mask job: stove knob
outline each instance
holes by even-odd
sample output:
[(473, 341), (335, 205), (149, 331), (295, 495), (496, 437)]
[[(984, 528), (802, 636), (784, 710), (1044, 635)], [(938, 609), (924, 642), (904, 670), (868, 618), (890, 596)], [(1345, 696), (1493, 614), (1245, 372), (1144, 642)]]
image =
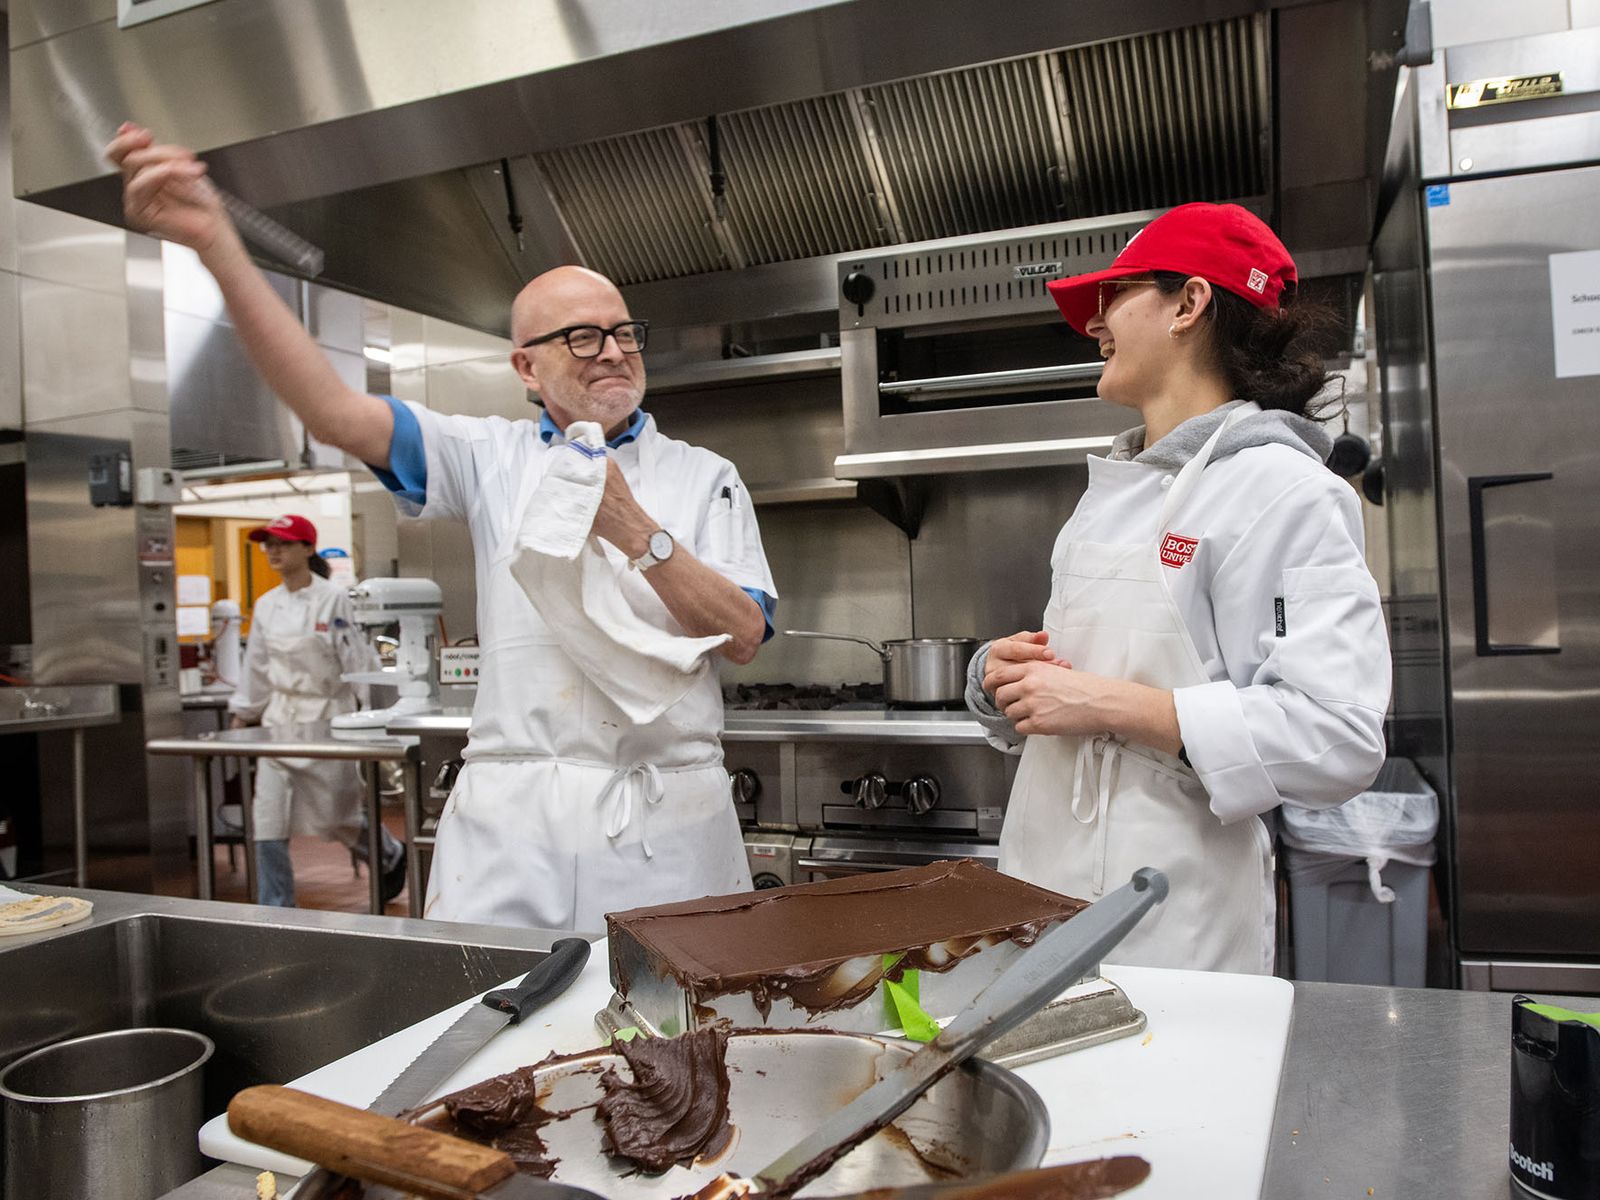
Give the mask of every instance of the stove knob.
[(937, 805), (941, 792), (940, 786), (936, 779), (927, 775), (919, 775), (907, 781), (902, 788), (908, 810), (915, 815), (925, 814)]
[(860, 307), (865, 305), (875, 294), (875, 284), (869, 275), (861, 271), (852, 271), (846, 275), (841, 284), (841, 289), (845, 299), (850, 303)]
[(741, 768), (730, 775), (730, 791), (734, 804), (753, 804), (761, 791), (761, 785), (759, 777), (754, 771), (748, 768)]
[(854, 796), (855, 804), (859, 807), (870, 809), (882, 808), (887, 798), (887, 780), (881, 773), (871, 772), (858, 778), (855, 783)]

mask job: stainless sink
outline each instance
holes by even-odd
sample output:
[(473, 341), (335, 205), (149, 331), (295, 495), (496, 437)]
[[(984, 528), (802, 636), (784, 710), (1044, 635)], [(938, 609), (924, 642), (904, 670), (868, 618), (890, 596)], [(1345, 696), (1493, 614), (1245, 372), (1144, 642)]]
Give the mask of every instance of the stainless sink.
[(23, 1054), (63, 1038), (145, 1025), (182, 1027), (207, 1034), (217, 1045), (205, 1078), (206, 1116), (221, 1112), (235, 1091), (250, 1085), (294, 1078), (530, 968), (559, 934), (359, 915), (288, 910), (58, 888), (96, 901), (92, 923), (26, 938), (0, 939), (0, 1068)]
[(115, 723), (121, 718), (116, 685), (70, 685), (66, 686), (34, 686), (0, 689), (0, 732), (32, 732), (61, 728), (72, 728)]

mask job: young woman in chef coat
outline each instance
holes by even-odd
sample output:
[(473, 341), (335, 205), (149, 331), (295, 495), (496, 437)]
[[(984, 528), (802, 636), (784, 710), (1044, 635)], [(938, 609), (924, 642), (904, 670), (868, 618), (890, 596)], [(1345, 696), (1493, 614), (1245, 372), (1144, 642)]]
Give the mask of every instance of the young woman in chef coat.
[[(320, 722), (358, 707), (356, 689), (340, 676), (378, 668), (372, 647), (355, 627), (349, 591), (328, 581), (326, 563), (315, 551), (315, 526), (303, 516), (283, 515), (247, 535), (262, 546), (270, 566), (283, 582), (255, 600), (240, 682), (229, 704), (234, 729), (257, 723), (270, 727)], [(263, 759), (258, 764), (253, 804), (259, 903), (280, 906), (294, 906), (294, 879), (287, 838), (292, 834), (321, 836), (341, 842), (363, 860), (367, 855), (363, 789), (357, 764), (346, 760)], [(405, 884), (404, 846), (382, 829), (383, 900), (391, 899)]]
[(1282, 803), (1318, 808), (1340, 804), (1370, 784), (1382, 762), (1391, 671), (1378, 589), (1364, 563), (1361, 515), (1355, 493), (1322, 464), (1332, 442), (1311, 410), (1324, 385), (1323, 318), (1292, 303), (1297, 269), (1280, 241), (1258, 218), (1235, 205), (1189, 204), (1146, 225), (1107, 270), (1053, 282), (1050, 290), (1070, 325), (1100, 343), (1100, 397), (1137, 412), (1143, 424), (1118, 437), (1107, 458), (1090, 458), (1088, 488), (1053, 545), (1051, 594), (1040, 628), (997, 640), (972, 660), (967, 702), (1001, 748), (1022, 754), (999, 846), (1002, 871), (1092, 901), (1148, 864), (1169, 874), (1171, 893), (1111, 955), (1119, 963), (1263, 973), (1273, 970), (1275, 901), (1268, 816)]

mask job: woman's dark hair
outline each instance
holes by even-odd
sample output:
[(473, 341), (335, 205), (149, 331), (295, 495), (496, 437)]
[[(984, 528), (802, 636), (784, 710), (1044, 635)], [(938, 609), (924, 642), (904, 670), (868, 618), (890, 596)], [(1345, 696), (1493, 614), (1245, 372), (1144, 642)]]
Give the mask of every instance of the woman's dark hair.
[[(1207, 311), (1215, 362), (1236, 398), (1256, 402), (1261, 408), (1282, 410), (1313, 418), (1310, 403), (1332, 378), (1326, 368), (1326, 357), (1337, 345), (1341, 321), (1328, 305), (1300, 298), (1292, 298), (1280, 309), (1261, 309), (1215, 284)], [(1177, 272), (1160, 271), (1152, 273), (1159, 290), (1168, 295), (1179, 293), (1191, 276)]]
[(313, 549), (307, 564), (311, 571), (323, 578), (328, 578), (330, 574), (330, 569), (326, 560)]

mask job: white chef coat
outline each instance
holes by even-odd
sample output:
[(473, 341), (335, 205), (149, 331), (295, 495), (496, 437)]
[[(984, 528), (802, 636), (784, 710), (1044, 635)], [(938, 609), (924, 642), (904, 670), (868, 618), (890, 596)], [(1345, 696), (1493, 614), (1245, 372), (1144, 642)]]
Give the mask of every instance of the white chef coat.
[[(380, 661), (355, 625), (348, 590), (314, 574), (309, 585), (293, 592), (281, 585), (261, 595), (254, 605), (240, 683), (229, 703), (229, 713), (274, 729), (325, 720), (358, 707), (358, 689), (340, 678), (342, 674), (375, 670)], [(278, 840), (294, 835), (333, 836), (351, 844), (360, 826), (362, 795), (359, 767), (353, 762), (300, 759), (262, 759), (258, 765), (253, 807), (254, 835), (259, 840)]]
[[(1370, 782), (1383, 760), (1382, 722), (1391, 683), (1387, 640), (1377, 588), (1364, 564), (1359, 507), (1351, 490), (1308, 454), (1277, 443), (1248, 446), (1181, 473), (1146, 463), (1091, 458), (1089, 487), (1052, 549), (1052, 600), (1043, 620), (1059, 653), (1086, 670), (1172, 689), (1190, 769), (1170, 756), (1108, 738), (1028, 738), (1002, 838), (1002, 867), (1046, 886), (1086, 894), (1121, 883), (1129, 865), (1171, 866), (1174, 904), (1181, 904), (1178, 875), (1203, 912), (1162, 913), (1111, 955), (1117, 961), (1255, 971), (1271, 969), (1270, 840), (1258, 817), (1284, 802), (1318, 808), (1341, 803)], [(1194, 821), (1193, 804), (1207, 804), (1213, 825)], [(1039, 742), (1050, 744), (1049, 763), (1041, 766)], [(1177, 642), (1168, 633), (1168, 609), (1176, 621)]]
[[(516, 534), (551, 453), (535, 422), (441, 414), (407, 404), (419, 422), (426, 456), (426, 496), (422, 506), (396, 495), (402, 513), (466, 521), (474, 545), (481, 672), (463, 769), (440, 822), (425, 914), (430, 918), (601, 930), (605, 911), (747, 889), (751, 879), (721, 757), (722, 705), (715, 672), (653, 723), (635, 726), (561, 649), (561, 631), (547, 628), (510, 572)], [(752, 508), (733, 464), (708, 451), (665, 436), (647, 419), (635, 439), (608, 450), (641, 504), (680, 544), (736, 586), (776, 596)], [(614, 547), (603, 545), (626, 597), (639, 615), (670, 634), (683, 632), (645, 580)]]

